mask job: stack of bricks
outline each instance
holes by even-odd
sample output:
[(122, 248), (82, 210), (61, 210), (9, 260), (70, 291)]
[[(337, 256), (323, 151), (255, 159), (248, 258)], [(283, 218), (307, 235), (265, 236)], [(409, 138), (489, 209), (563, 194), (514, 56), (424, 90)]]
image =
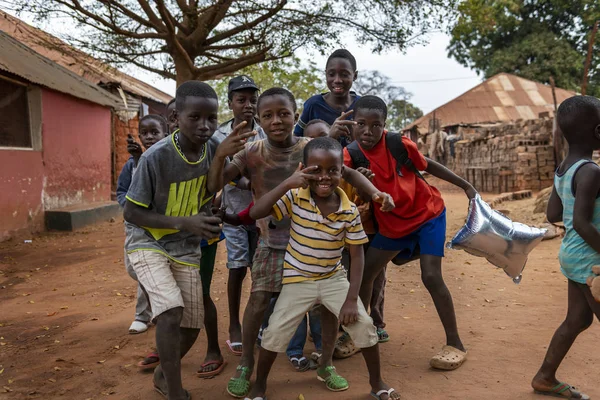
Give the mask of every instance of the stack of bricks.
[[(538, 190), (552, 185), (554, 169), (554, 156), (552, 142), (552, 120), (548, 118), (535, 120), (493, 125), (462, 127), (460, 132), (462, 139), (454, 144), (455, 157), (447, 156), (448, 167), (471, 182), (479, 190), (483, 192), (502, 193), (523, 190)], [(446, 149), (449, 153), (449, 144), (446, 142)]]

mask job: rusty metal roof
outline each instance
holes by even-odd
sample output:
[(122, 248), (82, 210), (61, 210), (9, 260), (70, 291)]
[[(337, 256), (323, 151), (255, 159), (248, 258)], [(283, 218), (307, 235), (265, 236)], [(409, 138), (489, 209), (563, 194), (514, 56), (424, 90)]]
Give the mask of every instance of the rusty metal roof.
[(30, 82), (53, 89), (66, 94), (105, 106), (117, 108), (121, 100), (107, 91), (93, 84), (54, 62), (42, 56), (5, 33), (0, 31), (0, 69), (22, 78)]
[(138, 96), (167, 104), (173, 97), (157, 89), (112, 67), (93, 57), (71, 46), (54, 36), (39, 29), (35, 28), (16, 18), (0, 10), (0, 30), (6, 33), (45, 57), (59, 64), (85, 79), (95, 84), (103, 84), (115, 83), (121, 86), (123, 90)]
[[(461, 95), (418, 119), (402, 130), (409, 130), (416, 126), (420, 133), (427, 133), (429, 129), (429, 124), (435, 114), (435, 118), (440, 121), (441, 127), (463, 124), (482, 123), (490, 123), (508, 121), (537, 119), (540, 113), (547, 112), (551, 115), (555, 114), (551, 86), (529, 80), (507, 73), (500, 73), (490, 78)], [(557, 88), (555, 90), (558, 104), (577, 93)]]

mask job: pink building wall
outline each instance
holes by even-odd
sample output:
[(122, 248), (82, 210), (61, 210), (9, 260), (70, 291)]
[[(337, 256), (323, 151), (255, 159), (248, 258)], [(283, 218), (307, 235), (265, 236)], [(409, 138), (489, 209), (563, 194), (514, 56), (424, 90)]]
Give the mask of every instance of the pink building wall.
[(110, 200), (111, 180), (111, 109), (61, 93), (43, 88), (42, 93), (42, 151), (0, 149), (0, 195), (2, 202), (0, 209), (0, 240), (7, 238), (15, 231), (26, 230), (37, 231), (43, 229), (43, 211), (79, 204)]

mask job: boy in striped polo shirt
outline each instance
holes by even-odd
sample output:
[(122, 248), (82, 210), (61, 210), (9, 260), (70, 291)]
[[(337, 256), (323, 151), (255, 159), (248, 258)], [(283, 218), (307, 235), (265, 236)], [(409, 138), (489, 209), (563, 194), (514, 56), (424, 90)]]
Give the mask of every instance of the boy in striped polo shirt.
[[(258, 364), (256, 383), (251, 392), (250, 399), (265, 398), (267, 377), (279, 351), (284, 353), (298, 325), (306, 313), (316, 304), (320, 303), (336, 316), (360, 348), (367, 364), (373, 396), (382, 400), (401, 398), (398, 394), (381, 380), (378, 341), (376, 329), (358, 296), (364, 264), (364, 255), (362, 245), (368, 241), (363, 229), (357, 208), (338, 186), (343, 172), (342, 147), (335, 139), (326, 137), (313, 139), (304, 147), (304, 168), (300, 165), (292, 176), (256, 201), (249, 214), (254, 219), (266, 218), (269, 214), (279, 220), (287, 217), (291, 218), (290, 237), (284, 260), (283, 287), (270, 320), (268, 328), (264, 331)], [(337, 374), (332, 364), (332, 358), (337, 327), (331, 332), (323, 332), (323, 354), (317, 376), (331, 391), (342, 391), (348, 388), (347, 380)], [(342, 250), (346, 247), (350, 250), (352, 275), (349, 283), (341, 263)]]

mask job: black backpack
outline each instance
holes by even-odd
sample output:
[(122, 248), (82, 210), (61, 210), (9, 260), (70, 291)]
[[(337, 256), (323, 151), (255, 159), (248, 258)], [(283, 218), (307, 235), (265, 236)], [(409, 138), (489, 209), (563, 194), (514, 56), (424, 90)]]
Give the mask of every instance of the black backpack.
[[(397, 162), (397, 166), (396, 169), (399, 176), (403, 176), (400, 167), (405, 166), (421, 179), (425, 180), (421, 173), (414, 165), (402, 141), (402, 135), (399, 133), (388, 132), (385, 137), (387, 147)], [(370, 163), (358, 145), (357, 141), (354, 141), (346, 147), (350, 156), (352, 161), (353, 169), (363, 168), (370, 169)]]

